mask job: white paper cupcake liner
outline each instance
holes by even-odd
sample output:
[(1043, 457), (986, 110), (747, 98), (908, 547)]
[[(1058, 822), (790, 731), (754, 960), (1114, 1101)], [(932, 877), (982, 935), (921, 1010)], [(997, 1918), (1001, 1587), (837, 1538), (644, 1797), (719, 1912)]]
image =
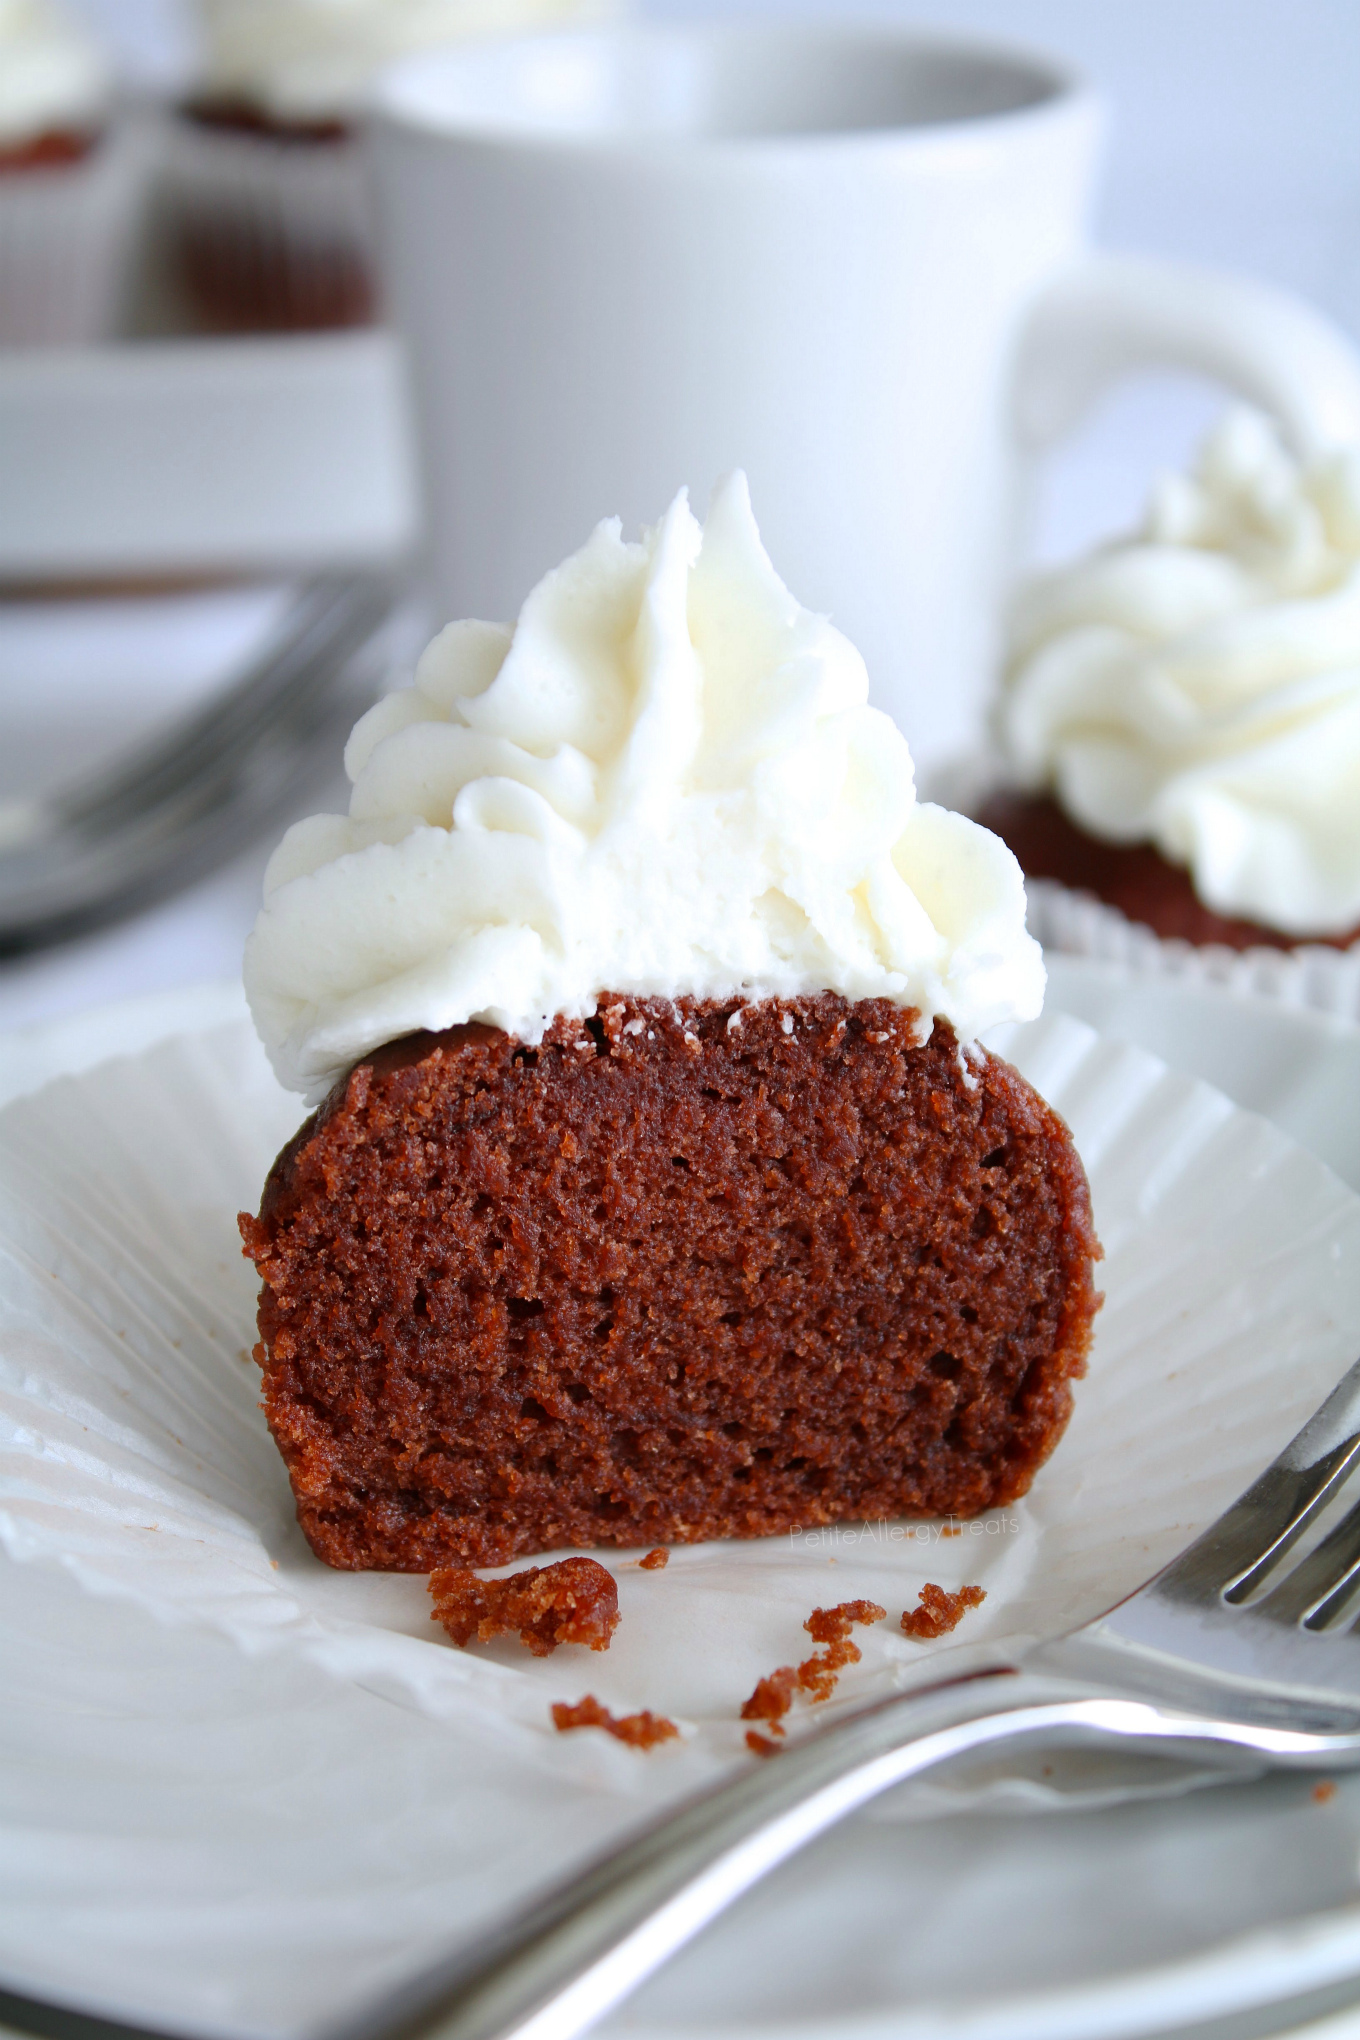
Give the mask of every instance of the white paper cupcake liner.
[[(1072, 1426), (1024, 1504), (968, 1524), (843, 1525), (815, 1537), (677, 1548), (666, 1571), (646, 1574), (612, 1551), (624, 1618), (610, 1653), (454, 1650), (433, 1627), (420, 1578), (330, 1573), (302, 1546), (250, 1359), (256, 1286), (233, 1226), (302, 1108), (279, 1091), (246, 1021), (181, 1036), (57, 1083), (0, 1114), (0, 1535), (12, 1556), (7, 1701), (10, 1799), (0, 1956), (15, 1989), (94, 2005), (163, 2031), (286, 2036), (326, 2030), (496, 1918), (661, 1805), (726, 1772), (742, 1752), (736, 1705), (760, 1675), (808, 1648), (801, 1625), (810, 1606), (868, 1594), (897, 1614), (924, 1581), (987, 1584), (974, 1634), (1045, 1633), (1097, 1612), (1173, 1555), (1261, 1468), (1352, 1360), (1360, 1317), (1360, 1200), (1271, 1126), (1143, 1053), (1056, 1014), (994, 1038), (1069, 1120), (1091, 1178), (1107, 1299)], [(639, 2040), (870, 2040), (1033, 2040), (1157, 2031), (1355, 1973), (1356, 1906), (1281, 1919), (1245, 1938), (1213, 1877), (1224, 1857), (1321, 1851), (1348, 1894), (1344, 1782), (1332, 1807), (1273, 1791), (1225, 1809), (1213, 1855), (1187, 1825), (1062, 1823), (1051, 1842), (995, 1824), (969, 1854), (945, 1831), (907, 1841), (868, 1822), (705, 1937), (706, 1999), (642, 1997), (607, 2030)], [(644, 1705), (685, 1715), (686, 1739), (644, 1757), (593, 1734), (554, 1736), (547, 1706), (590, 1689), (615, 1708)], [(1081, 1933), (1054, 1943), (1059, 1974), (1018, 1985), (978, 1957), (980, 1918), (1038, 1936), (1090, 1879)], [(937, 1786), (941, 1798), (1035, 1808), (1147, 1789), (1146, 1771), (1059, 1786), (1037, 1773)], [(841, 1703), (884, 1693), (938, 1661), (885, 1624), (856, 1631), (865, 1656), (844, 1674)], [(801, 1945), (826, 1954), (807, 2008), (741, 1995), (741, 1979), (783, 1978)], [(1140, 1922), (1165, 1915), (1177, 1962), (1149, 1972)], [(893, 1965), (912, 1940), (945, 1951), (925, 1971)], [(1040, 1752), (1045, 1767), (1096, 1766), (1096, 1757)], [(1315, 1909), (1331, 1875), (1297, 1887)], [(1188, 1901), (1201, 1878), (1215, 1898), (1205, 1913)]]
[[(863, 1661), (846, 1673), (837, 1701), (867, 1700), (919, 1675), (933, 1654), (895, 1628), (924, 1582), (985, 1585), (988, 1599), (957, 1635), (962, 1647), (1007, 1634), (1052, 1635), (1095, 1615), (1138, 1585), (1224, 1507), (1298, 1427), (1352, 1360), (1360, 1317), (1360, 1199), (1280, 1132), (1146, 1054), (1059, 1014), (998, 1032), (995, 1043), (1068, 1120), (1090, 1176), (1106, 1300), (1070, 1428), (1025, 1500), (969, 1523), (847, 1523), (792, 1536), (676, 1548), (664, 1576), (640, 1573), (623, 1552), (602, 1554), (618, 1577), (624, 1621), (608, 1655), (457, 1651), (436, 1634), (419, 1577), (328, 1572), (302, 1543), (282, 1463), (258, 1409), (254, 1275), (241, 1256), (235, 1212), (256, 1207), (267, 1168), (300, 1117), (244, 1022), (118, 1060), (11, 1105), (0, 1118), (0, 1540), (14, 1560), (56, 1563), (93, 1595), (133, 1601), (162, 1622), (207, 1626), (252, 1655), (280, 1650), (447, 1725), (454, 1736), (514, 1750), (530, 1770), (577, 1777), (628, 1798), (704, 1781), (744, 1752), (740, 1704), (760, 1677), (800, 1648), (807, 1611), (826, 1600), (868, 1596), (889, 1609), (889, 1621), (862, 1633)], [(646, 1705), (681, 1720), (684, 1742), (650, 1767), (602, 1737), (557, 1737), (548, 1705), (591, 1691), (618, 1712)]]
[(1134, 974), (1211, 984), (1360, 1022), (1360, 943), (1344, 951), (1318, 944), (1303, 944), (1285, 951), (1266, 946), (1239, 951), (1220, 944), (1195, 945), (1183, 940), (1163, 938), (1104, 901), (1051, 880), (1026, 879), (1028, 928), (1044, 948), (1122, 966)]
[(143, 183), (143, 158), (132, 133), (114, 130), (84, 158), (71, 164), (0, 172), (0, 349), (88, 345), (110, 338), (116, 327), (122, 286)]
[(362, 323), (371, 316), (374, 285), (374, 227), (363, 147), (357, 135), (328, 140), (292, 140), (209, 125), (181, 115), (168, 122), (163, 151), (164, 191), (162, 211), (180, 283), (190, 308), (204, 324), (237, 328), (299, 328)]

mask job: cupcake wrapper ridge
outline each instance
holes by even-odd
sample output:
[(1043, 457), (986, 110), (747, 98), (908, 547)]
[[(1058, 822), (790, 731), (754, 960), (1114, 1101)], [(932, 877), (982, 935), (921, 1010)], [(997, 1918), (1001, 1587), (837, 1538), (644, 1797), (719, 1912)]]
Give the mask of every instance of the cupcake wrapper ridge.
[(88, 154), (68, 164), (20, 169), (0, 174), (0, 349), (91, 345), (110, 338), (115, 331), (144, 178), (144, 153), (135, 134), (123, 129), (105, 136)]
[(182, 117), (174, 119), (166, 138), (163, 212), (176, 265), (193, 313), (202, 324), (216, 330), (297, 330), (367, 323), (374, 313), (374, 229), (363, 146), (359, 137), (301, 142), (214, 128)]
[(1360, 1022), (1360, 942), (1345, 951), (1307, 942), (1286, 950), (1263, 946), (1244, 951), (1160, 937), (1148, 927), (1130, 921), (1118, 908), (1052, 880), (1026, 879), (1028, 929), (1045, 949), (1121, 965), (1132, 973), (1211, 984)]

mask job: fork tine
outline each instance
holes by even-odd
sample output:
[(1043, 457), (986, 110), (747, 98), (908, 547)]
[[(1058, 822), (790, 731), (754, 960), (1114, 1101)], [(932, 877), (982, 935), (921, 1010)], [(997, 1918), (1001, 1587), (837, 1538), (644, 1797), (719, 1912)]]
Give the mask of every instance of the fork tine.
[(392, 587), (377, 576), (333, 575), (317, 578), (301, 587), (270, 640), (237, 676), (188, 717), (154, 736), (144, 748), (114, 762), (106, 773), (77, 788), (57, 791), (52, 798), (53, 820), (88, 833), (106, 832), (180, 795), (199, 773), (220, 773), (237, 748), (248, 744), (284, 701), (318, 671), (327, 672), (356, 644), (370, 634), (392, 606)]
[(343, 736), (376, 690), (355, 663), (395, 607), (400, 585), (386, 574), (326, 575), (303, 589), (264, 652), (204, 707), (96, 777), (32, 805), (31, 827), (0, 847), (0, 957), (38, 948), (162, 898), (220, 862), (285, 812), (337, 755)]
[[(1360, 1463), (1360, 1437), (1345, 1441), (1307, 1470), (1279, 1469), (1271, 1481), (1264, 1475), (1259, 1486), (1267, 1489), (1258, 1502), (1259, 1528), (1265, 1528), (1268, 1520), (1284, 1520), (1285, 1526), (1268, 1543), (1255, 1562), (1223, 1588), (1224, 1598), (1233, 1604), (1247, 1600), (1288, 1553)], [(1251, 1500), (1254, 1490), (1243, 1501)]]
[(1175, 1595), (1197, 1599), (1221, 1595), (1233, 1604), (1247, 1599), (1279, 1563), (1360, 1464), (1360, 1365), (1357, 1361), (1312, 1418), (1244, 1494), (1162, 1575), (1161, 1588)]
[(1253, 1608), (1254, 1613), (1285, 1624), (1301, 1623), (1308, 1628), (1321, 1628), (1338, 1612), (1360, 1583), (1360, 1506), (1359, 1502), (1296, 1568)]

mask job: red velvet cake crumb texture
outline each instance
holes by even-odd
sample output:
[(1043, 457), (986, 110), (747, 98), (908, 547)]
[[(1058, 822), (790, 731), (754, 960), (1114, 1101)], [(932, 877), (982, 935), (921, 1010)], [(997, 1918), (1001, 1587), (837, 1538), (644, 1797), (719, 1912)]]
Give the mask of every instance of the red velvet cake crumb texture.
[(664, 1569), (668, 1563), (670, 1553), (664, 1548), (658, 1548), (647, 1553), (638, 1563), (640, 1569), (649, 1570)]
[(955, 1629), (967, 1611), (980, 1605), (985, 1598), (985, 1590), (975, 1585), (965, 1586), (954, 1592), (949, 1592), (933, 1583), (926, 1583), (920, 1590), (918, 1608), (904, 1612), (901, 1618), (901, 1629), (905, 1635), (917, 1640), (933, 1640)]
[(616, 1581), (597, 1561), (579, 1555), (544, 1567), (531, 1567), (503, 1580), (481, 1580), (472, 1570), (461, 1567), (437, 1569), (428, 1582), (435, 1605), (432, 1620), (441, 1623), (455, 1644), (464, 1647), (475, 1638), (483, 1643), (498, 1635), (516, 1631), (533, 1655), (546, 1656), (562, 1643), (586, 1645), (595, 1650), (606, 1650), (619, 1621)]
[(282, 1153), (242, 1237), (260, 1272), (265, 1409), (314, 1551), (335, 1567), (423, 1571), (458, 1563), (494, 1567), (523, 1552), (760, 1536), (847, 1519), (974, 1513), (1022, 1496), (1066, 1425), (1092, 1331), (1094, 1240), (1084, 1171), (1063, 1123), (1013, 1068), (980, 1052), (965, 1065), (947, 1024), (919, 1043), (910, 1011), (826, 995), (759, 1004), (607, 998), (591, 1021), (556, 1020), (536, 1048), (476, 1024), (400, 1041), (362, 1060)]
[(790, 1709), (797, 1683), (797, 1674), (793, 1666), (782, 1666), (759, 1680), (753, 1692), (742, 1705), (741, 1718), (747, 1720), (762, 1720), (777, 1724)]
[(783, 1736), (782, 1717), (789, 1712), (796, 1690), (804, 1691), (813, 1703), (829, 1699), (842, 1668), (861, 1659), (861, 1650), (850, 1639), (850, 1628), (855, 1623), (867, 1625), (885, 1618), (885, 1608), (866, 1600), (855, 1600), (831, 1609), (816, 1609), (803, 1626), (812, 1637), (826, 1647), (796, 1667), (785, 1666), (761, 1679), (741, 1709), (741, 1719), (768, 1721), (775, 1735)]
[(826, 1647), (798, 1665), (798, 1684), (814, 1702), (827, 1700), (834, 1689), (841, 1669), (860, 1660), (862, 1653), (849, 1635), (853, 1623), (866, 1625), (884, 1619), (885, 1608), (866, 1600), (855, 1600), (830, 1609), (816, 1609), (804, 1626), (813, 1639)]
[(553, 1703), (552, 1714), (555, 1728), (560, 1732), (589, 1727), (599, 1728), (623, 1743), (639, 1748), (649, 1748), (679, 1736), (679, 1730), (673, 1721), (646, 1710), (623, 1716), (615, 1716), (590, 1694), (577, 1703)]

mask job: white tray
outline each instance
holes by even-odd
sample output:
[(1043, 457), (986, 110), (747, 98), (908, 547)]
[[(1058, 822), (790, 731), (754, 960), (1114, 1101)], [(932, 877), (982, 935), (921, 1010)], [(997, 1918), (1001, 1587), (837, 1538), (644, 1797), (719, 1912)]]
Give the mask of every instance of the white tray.
[(411, 550), (419, 527), (414, 452), (400, 342), (386, 330), (247, 339), (153, 338), (88, 349), (0, 353), (0, 584), (263, 572), (275, 577), (317, 566), (395, 560)]

